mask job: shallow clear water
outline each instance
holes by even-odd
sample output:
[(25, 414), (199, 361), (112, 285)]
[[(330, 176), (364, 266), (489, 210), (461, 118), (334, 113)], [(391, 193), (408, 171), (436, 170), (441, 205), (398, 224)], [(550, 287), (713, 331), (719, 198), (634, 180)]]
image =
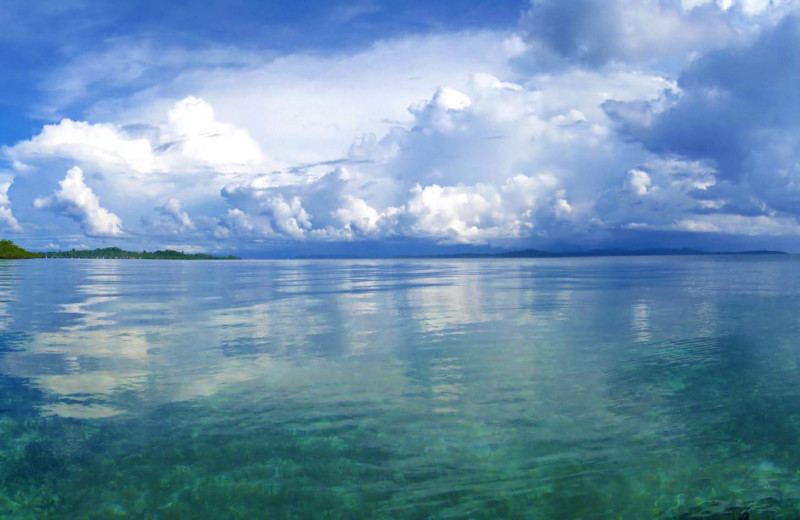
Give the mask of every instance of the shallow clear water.
[(0, 264), (0, 518), (333, 518), (520, 518), (543, 519), (733, 518), (746, 507), (754, 518), (799, 518), (800, 502), (800, 257), (678, 257), (625, 259), (342, 261), (246, 261), (228, 262), (35, 260)]

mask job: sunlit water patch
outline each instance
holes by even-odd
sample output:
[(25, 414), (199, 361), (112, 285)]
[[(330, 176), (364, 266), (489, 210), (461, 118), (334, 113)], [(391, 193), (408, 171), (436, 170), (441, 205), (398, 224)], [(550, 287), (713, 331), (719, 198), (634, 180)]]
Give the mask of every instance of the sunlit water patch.
[(0, 264), (0, 518), (387, 518), (727, 519), (749, 509), (753, 518), (799, 518), (800, 509), (800, 261), (793, 257), (640, 258), (636, 259), (168, 262), (164, 261), (31, 261)]

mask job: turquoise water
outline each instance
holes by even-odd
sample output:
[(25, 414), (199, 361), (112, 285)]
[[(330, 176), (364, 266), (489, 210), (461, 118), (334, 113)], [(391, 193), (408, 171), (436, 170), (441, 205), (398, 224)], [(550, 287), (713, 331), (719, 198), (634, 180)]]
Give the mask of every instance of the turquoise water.
[(800, 259), (789, 257), (670, 258), (514, 260), (252, 261), (230, 262), (36, 260), (0, 264), (0, 518), (289, 519), (529, 518), (534, 519), (728, 519), (749, 508), (752, 518), (799, 518), (800, 502)]

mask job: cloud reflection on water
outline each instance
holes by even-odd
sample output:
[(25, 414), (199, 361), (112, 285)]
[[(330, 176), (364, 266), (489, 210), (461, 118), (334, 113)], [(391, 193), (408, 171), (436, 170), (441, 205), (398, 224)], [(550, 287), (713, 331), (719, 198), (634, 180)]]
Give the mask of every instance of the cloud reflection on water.
[[(405, 378), (398, 386), (430, 395), (435, 405), (446, 411), (454, 400), (476, 400), (485, 389), (513, 385), (530, 388), (530, 397), (546, 409), (538, 394), (567, 399), (576, 392), (588, 397), (579, 413), (592, 415), (615, 406), (608, 402), (608, 376), (630, 359), (623, 342), (653, 344), (683, 329), (690, 336), (718, 328), (717, 302), (701, 291), (696, 272), (670, 262), (639, 266), (656, 283), (640, 290), (622, 277), (613, 261), (377, 261), (190, 263), (102, 261), (11, 264), (0, 272), (0, 299), (8, 306), (6, 331), (26, 331), (30, 339), (0, 358), (0, 369), (7, 375), (24, 379), (44, 392), (43, 411), (69, 417), (112, 416), (135, 407), (208, 396), (233, 385), (267, 384), (280, 391), (307, 390), (314, 382), (302, 372), (335, 380), (356, 394), (366, 379), (395, 378), (399, 367)], [(686, 292), (697, 300), (697, 312), (688, 315), (673, 305)], [(48, 293), (25, 292), (33, 276), (54, 288)], [(695, 277), (690, 284), (672, 282), (659, 286), (659, 277)], [(760, 278), (775, 284), (774, 275), (755, 273)], [(340, 375), (350, 370), (353, 376), (350, 383)]]

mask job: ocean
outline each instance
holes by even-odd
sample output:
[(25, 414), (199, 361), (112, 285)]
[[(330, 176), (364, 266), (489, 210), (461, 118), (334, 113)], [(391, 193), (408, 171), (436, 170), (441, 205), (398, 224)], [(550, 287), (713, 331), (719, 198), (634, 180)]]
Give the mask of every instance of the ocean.
[(254, 261), (38, 260), (0, 262), (0, 518), (271, 519), (729, 519), (748, 509), (752, 518), (800, 518), (800, 256), (752, 256), (538, 259), (466, 259)]

